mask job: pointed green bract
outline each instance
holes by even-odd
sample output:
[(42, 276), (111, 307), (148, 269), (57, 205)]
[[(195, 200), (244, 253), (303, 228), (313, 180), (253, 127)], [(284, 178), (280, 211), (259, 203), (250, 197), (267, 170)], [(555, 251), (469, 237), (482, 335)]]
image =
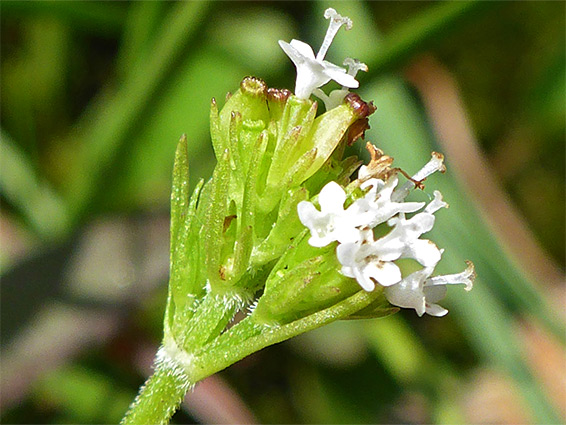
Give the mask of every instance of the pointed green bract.
[(206, 264), (207, 276), (211, 285), (221, 282), (221, 257), (225, 220), (227, 215), (228, 203), (228, 191), (230, 179), (230, 152), (227, 148), (223, 154), (218, 163), (211, 182), (211, 197), (204, 225), (204, 242), (206, 257)]
[(171, 212), (170, 235), (170, 246), (171, 252), (175, 252), (178, 239), (179, 230), (184, 224), (188, 209), (189, 193), (189, 163), (187, 141), (187, 136), (183, 134), (177, 146), (173, 171), (173, 175), (171, 199)]

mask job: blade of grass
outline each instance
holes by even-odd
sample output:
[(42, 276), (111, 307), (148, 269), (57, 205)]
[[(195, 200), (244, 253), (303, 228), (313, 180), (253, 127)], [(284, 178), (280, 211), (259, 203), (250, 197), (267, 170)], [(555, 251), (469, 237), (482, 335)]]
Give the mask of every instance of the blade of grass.
[(84, 30), (90, 33), (112, 36), (120, 32), (126, 15), (126, 5), (118, 2), (105, 2), (87, 1), (83, 2), (63, 1), (1, 1), (0, 6), (3, 17), (16, 16), (53, 16), (69, 22), (74, 28)]
[(177, 60), (184, 54), (188, 43), (199, 27), (207, 10), (208, 2), (176, 2), (175, 3), (153, 45), (153, 55), (131, 73), (117, 92), (102, 105), (97, 105), (97, 110), (86, 114), (77, 137), (81, 142), (82, 149), (78, 158), (71, 166), (71, 185), (68, 189), (68, 195), (72, 211), (72, 220), (79, 221), (87, 214), (96, 198), (95, 193), (105, 189), (98, 186), (105, 173), (115, 160), (120, 149), (128, 140), (128, 135), (136, 125), (143, 111), (148, 107), (148, 103), (168, 74)]
[(55, 239), (59, 237), (69, 229), (68, 213), (63, 202), (51, 187), (38, 176), (29, 159), (2, 129), (0, 140), (1, 161), (0, 174), (0, 192), (22, 215), (36, 233), (44, 239)]
[(117, 64), (118, 71), (122, 78), (124, 78), (144, 61), (146, 61), (150, 52), (149, 48), (155, 34), (159, 26), (166, 3), (154, 1), (131, 2), (125, 22)]

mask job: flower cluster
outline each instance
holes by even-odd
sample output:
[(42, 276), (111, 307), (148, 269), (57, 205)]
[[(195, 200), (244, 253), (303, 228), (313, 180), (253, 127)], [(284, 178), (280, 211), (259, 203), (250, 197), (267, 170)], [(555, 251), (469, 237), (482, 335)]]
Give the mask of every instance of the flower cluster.
[[(290, 43), (280, 40), (279, 45), (293, 62), (297, 70), (297, 75), (295, 91), (296, 96), (303, 99), (308, 99), (312, 93), (322, 99), (327, 110), (332, 109), (342, 103), (348, 92), (348, 88), (357, 88), (359, 84), (355, 77), (359, 70), (368, 71), (367, 66), (355, 59), (346, 58), (343, 63), (349, 71), (328, 61), (324, 60), (326, 53), (339, 29), (343, 26), (350, 30), (353, 22), (347, 17), (343, 17), (331, 8), (327, 8), (323, 16), (330, 21), (324, 40), (316, 56), (312, 48), (307, 44), (299, 40), (293, 39)], [(318, 88), (333, 80), (342, 85), (341, 89), (335, 90), (328, 95)]]
[[(443, 200), (439, 191), (434, 191), (434, 197), (426, 206), (424, 202), (405, 202), (410, 190), (435, 171), (444, 171), (443, 156), (434, 152), (430, 161), (405, 184), (398, 188), (397, 170), (389, 167), (392, 160), (370, 145), (372, 160), (369, 165), (361, 168), (354, 185), (358, 185), (363, 192), (363, 196), (354, 200), (346, 209), (347, 194), (336, 182), (330, 182), (323, 188), (318, 196), (319, 211), (312, 202), (304, 201), (298, 204), (298, 213), (300, 220), (311, 231), (310, 246), (321, 247), (337, 241), (336, 256), (342, 267), (341, 273), (356, 280), (365, 291), (373, 291), (378, 284), (384, 287), (384, 293), (389, 302), (396, 306), (415, 309), (419, 317), (425, 313), (435, 316), (444, 316), (448, 311), (435, 303), (444, 297), (447, 284), (465, 284), (467, 290), (471, 289), (474, 277), (473, 263), (469, 262), (466, 270), (458, 274), (430, 277), (441, 258), (442, 252), (432, 241), (420, 237), (434, 227), (436, 211), (448, 206)], [(414, 259), (423, 269), (404, 277), (395, 261), (400, 259)], [(374, 237), (381, 224), (392, 228), (387, 234), (379, 238)], [(408, 213), (415, 213), (408, 219)]]

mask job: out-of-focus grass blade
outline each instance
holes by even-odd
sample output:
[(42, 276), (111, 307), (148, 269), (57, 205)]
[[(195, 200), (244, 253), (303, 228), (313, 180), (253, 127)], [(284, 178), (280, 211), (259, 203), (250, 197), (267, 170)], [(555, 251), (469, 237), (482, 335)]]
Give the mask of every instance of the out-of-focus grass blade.
[(117, 423), (130, 403), (133, 396), (132, 392), (125, 389), (114, 379), (97, 371), (90, 370), (75, 364), (70, 364), (48, 373), (35, 383), (34, 396), (39, 403), (47, 403), (59, 411), (61, 423)]
[(50, 15), (67, 21), (75, 28), (84, 30), (94, 34), (100, 34), (112, 36), (120, 32), (126, 15), (126, 5), (119, 2), (114, 2), (84, 1), (80, 2), (70, 1), (1, 1), (0, 8), (4, 16), (19, 15), (25, 16), (38, 15)]
[(269, 85), (269, 78), (291, 63), (289, 59), (279, 47), (276, 42), (281, 39), (289, 40), (297, 35), (293, 19), (271, 8), (263, 7), (254, 7), (241, 10), (228, 9), (224, 11), (218, 10), (215, 17), (215, 25), (208, 26), (206, 36), (207, 44), (213, 50), (218, 50), (225, 54), (228, 58), (243, 67), (249, 68), (253, 75), (265, 79)]
[(53, 239), (58, 237), (68, 230), (68, 213), (63, 202), (50, 186), (37, 175), (27, 156), (17, 147), (6, 133), (2, 130), (0, 140), (1, 161), (0, 174), (0, 192), (14, 207), (18, 209), (34, 231), (41, 237), (47, 239)]
[(498, 365), (513, 378), (527, 402), (537, 423), (546, 424), (554, 424), (563, 423), (563, 420), (549, 402), (547, 395), (538, 383), (523, 358), (519, 343), (513, 331), (514, 327), (513, 319), (485, 284), (486, 279), (480, 279), (475, 286), (473, 297), (461, 296), (451, 298), (454, 305), (454, 314), (459, 315), (467, 336), (473, 345), (480, 354), (490, 362)]
[(460, 410), (456, 400), (461, 394), (457, 386), (458, 380), (455, 373), (448, 362), (437, 355), (433, 355), (423, 347), (422, 342), (406, 322), (399, 315), (389, 316), (386, 320), (372, 320), (364, 321), (362, 329), (372, 350), (388, 371), (401, 383), (410, 388), (417, 387), (428, 397), (435, 402), (433, 411), (434, 423), (461, 423), (465, 422), (464, 414)]
[(150, 46), (163, 14), (166, 3), (157, 1), (140, 1), (130, 3), (127, 16), (125, 22), (121, 45), (117, 62), (118, 73), (123, 77), (130, 73), (133, 69), (137, 68), (142, 61), (146, 61), (151, 53)]
[(169, 73), (176, 61), (185, 54), (187, 44), (202, 22), (208, 6), (207, 2), (176, 2), (169, 14), (164, 20), (164, 24), (152, 47), (153, 53), (149, 59), (135, 68), (115, 95), (99, 106), (95, 114), (87, 113), (78, 136), (82, 144), (81, 156), (72, 164), (72, 185), (69, 189), (70, 198), (74, 220), (80, 219), (92, 206), (96, 199), (96, 193), (106, 190), (98, 186), (104, 175), (113, 164), (120, 150), (128, 140), (128, 136), (134, 127), (141, 124), (139, 119), (148, 106), (149, 101)]

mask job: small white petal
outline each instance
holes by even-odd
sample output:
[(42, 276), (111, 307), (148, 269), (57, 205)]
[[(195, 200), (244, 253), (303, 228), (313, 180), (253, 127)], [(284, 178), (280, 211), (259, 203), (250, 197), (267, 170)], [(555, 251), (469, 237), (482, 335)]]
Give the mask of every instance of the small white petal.
[(357, 269), (353, 269), (354, 272), (354, 276), (359, 284), (365, 291), (370, 292), (374, 290), (375, 288), (375, 282), (365, 273), (361, 270), (356, 268)]
[[(315, 55), (313, 50), (310, 45), (302, 41), (296, 39), (292, 39), (290, 43), (291, 46), (296, 49), (299, 54), (305, 58), (312, 59), (314, 62), (315, 58)], [(280, 43), (281, 45), (281, 40)]]
[(435, 303), (445, 298), (447, 291), (447, 287), (444, 285), (431, 286), (427, 286), (426, 279), (423, 285), (423, 292), (425, 296), (427, 303)]
[(399, 267), (392, 262), (379, 261), (375, 261), (368, 264), (364, 274), (374, 279), (381, 285), (385, 287), (393, 285), (401, 281), (402, 277)]
[(342, 104), (346, 96), (350, 92), (346, 89), (338, 89), (331, 91), (329, 95), (327, 95), (320, 89), (313, 90), (313, 94), (324, 102), (325, 107), (326, 111), (328, 111)]
[(336, 252), (337, 258), (342, 265), (342, 273), (349, 277), (354, 277), (354, 274), (352, 270), (352, 266), (356, 264), (356, 255), (360, 248), (359, 244), (353, 243), (344, 243), (337, 246)]
[(306, 201), (302, 201), (298, 203), (297, 207), (299, 219), (303, 225), (308, 227), (313, 221), (317, 219), (320, 213), (311, 202)]
[(397, 284), (384, 289), (384, 293), (389, 302), (393, 305), (405, 308), (413, 308), (420, 317), (426, 312), (426, 307), (425, 296), (422, 287), (424, 280), (432, 273), (433, 269), (431, 268), (425, 268), (409, 275)]
[(402, 255), (401, 258), (411, 258), (417, 260), (423, 267), (434, 267), (441, 260), (441, 252), (433, 242), (429, 240), (424, 240), (418, 239), (407, 246)]
[(335, 182), (331, 181), (322, 188), (318, 197), (318, 201), (321, 207), (321, 210), (325, 212), (343, 212), (343, 205), (346, 199), (346, 194), (342, 187)]
[(429, 315), (436, 317), (441, 317), (445, 316), (448, 312), (448, 310), (444, 308), (437, 304), (426, 304), (425, 307), (425, 312)]
[(331, 63), (327, 61), (323, 61), (324, 69), (325, 74), (333, 80), (337, 82), (344, 87), (353, 88), (359, 88), (359, 82), (352, 76), (346, 73), (346, 70)]
[(302, 64), (306, 62), (306, 57), (300, 53), (297, 49), (290, 44), (282, 40), (278, 40), (280, 41), (278, 42), (280, 46), (295, 65), (296, 66), (302, 65)]
[(434, 199), (429, 203), (425, 209), (425, 212), (432, 214), (438, 211), (439, 209), (444, 208), (448, 208), (448, 204), (447, 203), (443, 201), (442, 195), (438, 190), (434, 190)]
[(343, 61), (343, 65), (348, 67), (348, 74), (352, 75), (354, 78), (358, 72), (361, 71), (368, 72), (368, 66), (360, 61), (356, 59), (351, 58), (347, 58)]

